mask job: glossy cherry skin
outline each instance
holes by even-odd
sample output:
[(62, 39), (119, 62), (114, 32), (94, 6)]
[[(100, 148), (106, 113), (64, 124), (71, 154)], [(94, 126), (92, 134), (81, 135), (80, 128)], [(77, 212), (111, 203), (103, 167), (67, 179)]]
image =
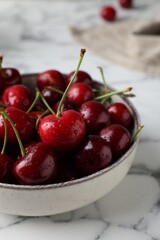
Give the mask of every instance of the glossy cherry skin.
[(119, 3), (122, 8), (127, 8), (125, 9), (132, 8), (133, 0), (119, 0)]
[(112, 123), (116, 123), (121, 125), (125, 127), (125, 128), (129, 128), (132, 122), (132, 116), (128, 108), (122, 103), (114, 103), (110, 105), (107, 109), (107, 111), (111, 119)]
[(55, 114), (49, 115), (45, 117), (40, 121), (38, 130), (41, 140), (45, 143), (51, 146), (56, 150), (61, 152), (70, 150), (74, 148), (80, 144), (83, 139), (85, 135), (85, 123), (81, 115), (77, 112), (73, 110), (68, 110), (63, 112), (62, 112), (60, 117), (57, 117)]
[[(57, 93), (49, 89), (46, 88), (41, 91), (41, 92), (43, 96), (49, 104), (49, 105), (53, 105), (58, 101), (61, 99), (62, 95), (62, 94)], [(58, 88), (61, 90), (63, 89)]]
[[(17, 108), (9, 107), (5, 109), (5, 111), (9, 116), (12, 120), (16, 127), (19, 133), (22, 142), (26, 142), (31, 139), (35, 129), (34, 125), (28, 114)], [(8, 132), (7, 137), (7, 142), (10, 143), (16, 143), (17, 145), (17, 139), (13, 130), (8, 120), (6, 120)], [(4, 138), (4, 124), (3, 119), (1, 114), (0, 117), (0, 136), (1, 142)]]
[(100, 14), (102, 18), (106, 21), (114, 21), (116, 17), (116, 11), (114, 7), (110, 6), (104, 6), (101, 11)]
[(85, 140), (75, 157), (76, 166), (79, 170), (79, 171), (85, 175), (88, 175), (96, 172), (107, 167), (112, 161), (112, 154), (110, 146), (100, 137), (95, 135), (89, 135)]
[[(79, 70), (77, 75), (74, 81), (75, 82), (82, 82), (89, 85), (92, 85), (93, 80), (92, 79), (90, 75), (86, 72), (81, 70)], [(68, 85), (74, 73), (74, 71), (72, 72), (67, 76), (66, 81), (66, 86)]]
[(116, 159), (120, 157), (127, 151), (131, 144), (131, 138), (130, 134), (127, 129), (120, 125), (116, 124), (112, 124), (106, 128), (102, 129), (99, 134), (101, 138), (102, 138), (110, 145), (114, 159)]
[(27, 86), (18, 84), (9, 87), (5, 89), (2, 95), (2, 101), (9, 107), (14, 107), (20, 109), (24, 111), (27, 111), (31, 105), (33, 100), (32, 93), (30, 89)]
[(13, 68), (4, 68), (0, 69), (0, 92), (1, 94), (4, 90), (4, 89), (8, 87), (16, 84), (20, 84), (21, 82), (21, 78), (20, 74), (18, 70)]
[(59, 71), (55, 70), (48, 70), (44, 72), (43, 72), (38, 75), (37, 84), (39, 89), (41, 90), (45, 88), (47, 87), (45, 86), (52, 86), (61, 90), (64, 90), (65, 88), (65, 81), (64, 77)]
[(14, 174), (12, 174), (13, 160), (6, 154), (0, 154), (0, 182), (6, 183), (10, 183), (12, 179), (12, 175)]
[(93, 99), (94, 98), (94, 94), (92, 88), (88, 85), (87, 84), (78, 82), (79, 83), (76, 83), (72, 84), (70, 88), (67, 93), (67, 99), (73, 102), (78, 106), (82, 105), (85, 102)]
[(88, 101), (82, 104), (79, 110), (80, 113), (84, 119), (85, 120), (87, 133), (94, 134), (98, 133), (104, 127), (109, 125), (111, 121), (110, 122), (110, 117), (106, 110), (106, 108), (100, 103), (96, 101), (90, 100), (92, 101)]
[(31, 185), (44, 184), (53, 183), (58, 171), (58, 160), (56, 155), (49, 146), (45, 145), (44, 143), (40, 142), (30, 147), (29, 151), (27, 152), (25, 156), (15, 162), (13, 167), (13, 171), (14, 175), (19, 183), (25, 185)]

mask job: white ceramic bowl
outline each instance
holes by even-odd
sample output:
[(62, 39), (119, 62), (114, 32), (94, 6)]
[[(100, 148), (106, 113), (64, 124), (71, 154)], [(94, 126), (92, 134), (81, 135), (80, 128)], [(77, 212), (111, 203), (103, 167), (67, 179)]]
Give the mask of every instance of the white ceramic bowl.
[[(29, 186), (9, 184), (0, 183), (0, 212), (11, 214), (27, 216), (40, 216), (51, 215), (65, 212), (79, 208), (93, 202), (97, 200), (109, 192), (118, 185), (127, 173), (130, 167), (135, 155), (138, 142), (138, 138), (132, 145), (129, 149), (119, 160), (108, 167), (89, 176), (79, 179), (67, 182), (55, 184), (43, 185)], [(136, 130), (138, 125), (140, 125), (139, 118), (137, 112), (134, 107), (129, 100), (123, 97), (117, 97), (117, 101), (123, 102), (128, 106), (132, 113), (134, 117), (134, 131)], [(35, 86), (36, 80), (36, 74), (28, 74), (23, 76), (23, 82), (27, 85), (32, 87)]]

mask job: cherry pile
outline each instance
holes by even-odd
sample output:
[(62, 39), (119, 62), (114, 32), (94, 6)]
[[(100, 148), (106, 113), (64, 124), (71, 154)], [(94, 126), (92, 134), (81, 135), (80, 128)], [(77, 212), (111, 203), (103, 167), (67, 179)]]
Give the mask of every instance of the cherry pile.
[(81, 49), (77, 69), (66, 76), (57, 70), (48, 70), (37, 75), (37, 87), (34, 95), (32, 89), (22, 84), (21, 76), (17, 70), (12, 68), (3, 68), (1, 60), (0, 71), (0, 85), (1, 89), (0, 114), (0, 145), (1, 149), (0, 158), (0, 182), (18, 184), (31, 185), (57, 183), (72, 180), (86, 176), (105, 168), (119, 159), (129, 148), (135, 139), (141, 128), (139, 128), (135, 136), (132, 137), (134, 123), (132, 114), (128, 108), (122, 103), (118, 102), (114, 103), (112, 97), (117, 94), (127, 96), (132, 96), (129, 92), (131, 88), (113, 92), (107, 87), (102, 68), (99, 68), (104, 82), (104, 88), (93, 81), (90, 75), (83, 71), (79, 70), (85, 53), (85, 49)]

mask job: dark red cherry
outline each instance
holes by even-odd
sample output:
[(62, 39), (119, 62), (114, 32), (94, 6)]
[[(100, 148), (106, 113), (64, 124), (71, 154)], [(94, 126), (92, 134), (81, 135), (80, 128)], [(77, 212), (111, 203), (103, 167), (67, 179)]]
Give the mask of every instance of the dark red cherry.
[(12, 174), (13, 160), (6, 154), (0, 154), (0, 182), (6, 183), (10, 183), (12, 179), (12, 175), (14, 174)]
[(41, 142), (32, 146), (26, 154), (25, 156), (18, 160), (14, 163), (13, 171), (16, 179), (17, 179), (18, 183), (26, 185), (31, 185), (44, 184), (53, 183), (55, 178), (57, 174), (58, 166), (58, 160), (56, 155), (49, 146), (45, 145), (45, 144)]
[(13, 68), (1, 68), (0, 71), (0, 92), (1, 94), (4, 90), (5, 89), (10, 86), (17, 84), (20, 84), (21, 82), (21, 78), (20, 74), (18, 70)]
[(112, 123), (116, 123), (121, 125), (127, 128), (129, 128), (131, 124), (132, 120), (132, 116), (128, 108), (122, 103), (114, 103), (110, 105), (107, 109), (107, 111), (110, 116)]
[(94, 98), (94, 94), (92, 88), (88, 85), (84, 83), (77, 82), (77, 83), (72, 84), (70, 88), (67, 93), (67, 99), (73, 102), (77, 105), (79, 106), (83, 104), (85, 102), (89, 100), (92, 100)]
[(104, 139), (110, 146), (112, 151), (113, 156), (116, 160), (119, 156), (120, 157), (127, 151), (131, 144), (131, 138), (130, 134), (127, 129), (120, 125), (116, 124), (111, 124), (111, 125), (105, 128), (100, 131), (100, 137)]
[(127, 9), (132, 7), (133, 1), (134, 0), (119, 0), (119, 3), (122, 8), (126, 8)]
[(60, 117), (57, 117), (55, 114), (49, 115), (45, 117), (40, 121), (38, 130), (41, 140), (45, 143), (51, 146), (56, 150), (62, 152), (60, 151), (65, 151), (70, 150), (74, 148), (80, 144), (84, 137), (85, 133), (85, 123), (81, 115), (77, 112), (73, 110), (68, 110), (63, 112), (62, 112)]
[[(90, 75), (86, 72), (81, 70), (79, 70), (77, 75), (74, 81), (75, 82), (82, 82), (89, 85), (92, 85), (93, 80), (92, 79)], [(66, 86), (68, 85), (74, 73), (74, 71), (70, 73), (66, 79)]]
[(110, 6), (104, 6), (101, 10), (100, 14), (102, 18), (106, 21), (114, 21), (116, 17), (116, 11), (114, 7)]
[(88, 136), (82, 145), (75, 157), (76, 166), (79, 170), (79, 171), (85, 175), (88, 175), (96, 172), (107, 167), (112, 161), (112, 154), (110, 146), (104, 141), (101, 137), (93, 135), (89, 135), (91, 136)]
[(46, 88), (41, 91), (41, 92), (43, 96), (49, 104), (49, 105), (53, 105), (58, 101), (61, 99), (62, 95), (62, 94), (55, 92), (49, 89)]
[(59, 71), (55, 70), (48, 70), (44, 72), (43, 72), (38, 75), (37, 84), (39, 89), (41, 90), (47, 87), (48, 86), (52, 86), (61, 90), (64, 90), (65, 88), (65, 81), (64, 77)]
[(2, 95), (2, 100), (6, 105), (10, 107), (14, 107), (20, 109), (24, 111), (27, 111), (31, 105), (33, 100), (32, 92), (31, 91), (27, 86), (23, 85), (16, 84), (18, 85), (11, 86), (5, 89), (5, 90)]
[[(76, 103), (71, 102), (73, 101), (65, 100), (62, 105), (61, 112), (65, 112), (64, 111), (72, 109), (73, 110), (77, 110), (78, 107), (74, 104)], [(59, 101), (55, 104), (54, 108), (54, 112), (57, 113), (58, 108), (60, 101)]]
[[(19, 133), (22, 142), (26, 142), (31, 139), (35, 129), (34, 125), (28, 114), (17, 108), (9, 107), (5, 109), (5, 111), (12, 120)], [(8, 121), (9, 120), (6, 120), (7, 126), (8, 131), (7, 138), (8, 143), (17, 143), (17, 139), (13, 130), (13, 129)], [(4, 138), (4, 124), (3, 119), (1, 114), (0, 116), (0, 138), (2, 142)]]
[(91, 100), (93, 101), (88, 101), (82, 104), (79, 110), (80, 113), (84, 119), (86, 124), (86, 129), (88, 133), (93, 134), (98, 133), (101, 129), (110, 124), (110, 117), (106, 110), (106, 109), (101, 103)]

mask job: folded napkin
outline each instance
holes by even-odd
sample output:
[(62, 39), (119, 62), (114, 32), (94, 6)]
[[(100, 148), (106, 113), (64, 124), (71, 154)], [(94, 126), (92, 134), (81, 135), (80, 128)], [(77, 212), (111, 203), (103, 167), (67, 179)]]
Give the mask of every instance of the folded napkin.
[(160, 17), (159, 19), (141, 20), (137, 21), (133, 20), (123, 22), (107, 23), (103, 25), (99, 26), (95, 26), (90, 28), (81, 30), (74, 28), (71, 29), (71, 32), (75, 39), (81, 43), (85, 47), (89, 49), (99, 56), (103, 57), (104, 59), (109, 60), (133, 70), (148, 73), (154, 75), (160, 75)]

